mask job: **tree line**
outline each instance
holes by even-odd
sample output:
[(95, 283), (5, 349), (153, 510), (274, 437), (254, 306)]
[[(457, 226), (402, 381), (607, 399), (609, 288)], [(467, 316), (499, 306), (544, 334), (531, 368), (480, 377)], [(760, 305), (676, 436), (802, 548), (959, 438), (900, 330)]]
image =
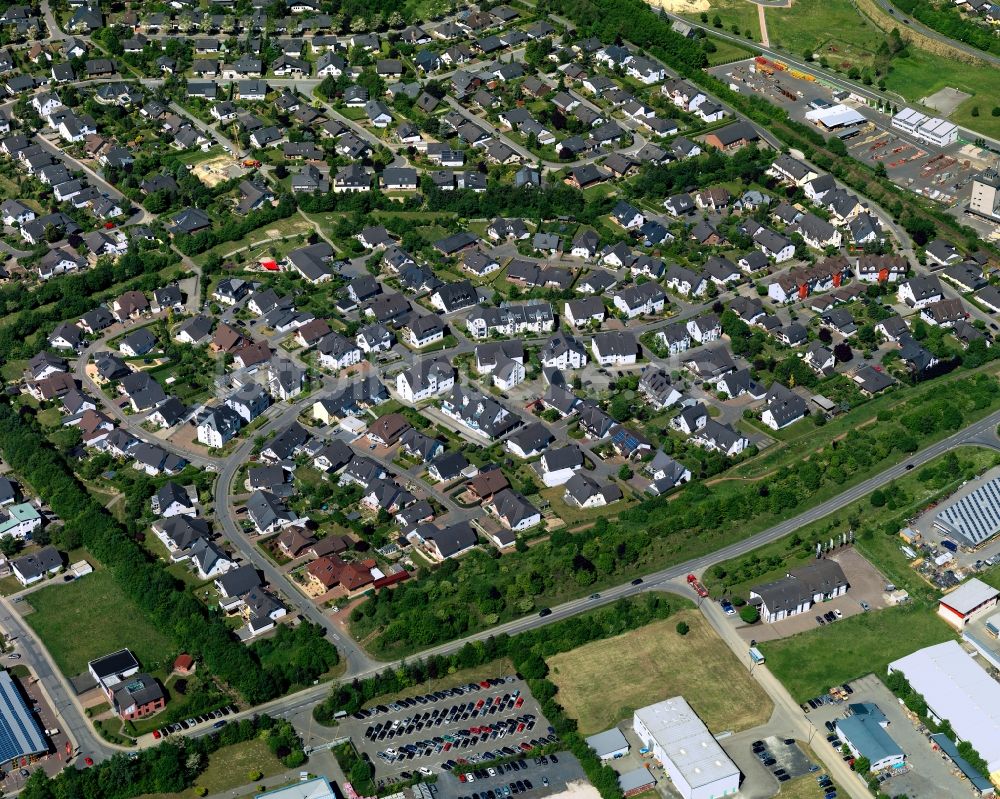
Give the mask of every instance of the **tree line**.
[(26, 799), (128, 799), (147, 794), (177, 793), (193, 786), (208, 764), (209, 756), (225, 747), (261, 738), (266, 742), (269, 748), (288, 768), (295, 768), (306, 761), (301, 742), (290, 722), (263, 715), (226, 724), (218, 732), (198, 737), (179, 737), (133, 754), (121, 753), (88, 769), (64, 768), (51, 778), (41, 769), (33, 770), (20, 795)]
[[(179, 648), (202, 660), (210, 672), (233, 687), (248, 702), (255, 705), (281, 695), (295, 684), (305, 684), (330, 669), (339, 659), (336, 648), (323, 637), (321, 628), (305, 624), (294, 630), (281, 630), (274, 640), (259, 643), (253, 648), (245, 647), (233, 634), (218, 611), (210, 611), (179, 583), (87, 492), (63, 457), (48, 445), (30, 414), (20, 415), (6, 402), (0, 404), (0, 451), (11, 466), (49, 505), (65, 524), (53, 541), (65, 550), (83, 546), (104, 565), (127, 597), (132, 600), (153, 625), (173, 638)], [(275, 648), (293, 645), (296, 656), (285, 660), (274, 655)]]

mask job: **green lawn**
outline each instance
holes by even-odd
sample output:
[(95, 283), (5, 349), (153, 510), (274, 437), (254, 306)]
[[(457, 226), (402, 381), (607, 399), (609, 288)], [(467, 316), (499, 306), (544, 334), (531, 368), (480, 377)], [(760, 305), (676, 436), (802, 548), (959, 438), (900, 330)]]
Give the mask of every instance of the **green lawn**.
[(253, 231), (245, 237), (235, 241), (222, 243), (193, 258), (196, 263), (204, 264), (210, 255), (217, 254), (223, 256), (244, 248), (250, 249), (240, 254), (246, 262), (265, 254), (270, 254), (272, 250), (281, 257), (302, 244), (299, 242), (282, 242), (281, 238), (296, 237), (314, 232), (314, 227), (300, 216), (296, 215), (285, 219), (281, 219)]
[(199, 795), (194, 788), (204, 788), (208, 794), (213, 795), (246, 785), (251, 781), (249, 775), (252, 771), (260, 771), (265, 778), (279, 774), (286, 769), (269, 748), (265, 741), (258, 739), (248, 741), (222, 748), (208, 756), (208, 765), (195, 781), (195, 787), (176, 794), (150, 794), (142, 795), (142, 799), (192, 799)]
[(860, 614), (784, 639), (759, 644), (768, 666), (799, 703), (822, 694), (831, 687), (871, 673), (884, 678), (888, 663), (921, 648), (954, 638), (954, 633), (936, 614), (934, 607), (928, 604), (916, 604)]
[[(737, 25), (742, 36), (749, 29), (753, 36), (753, 41), (760, 42), (760, 34), (757, 7), (746, 0), (709, 0), (712, 7), (707, 11), (710, 23), (717, 14), (724, 26), (719, 30), (723, 30), (727, 33), (732, 33), (732, 25)], [(697, 12), (684, 15), (696, 21), (700, 21), (700, 16)]]
[(126, 598), (108, 572), (97, 571), (69, 584), (58, 582), (32, 593), (27, 601), (35, 610), (24, 618), (42, 640), (65, 675), (74, 676), (85, 671), (90, 660), (126, 647), (133, 651), (145, 670), (150, 670), (175, 654), (175, 646), (168, 637), (150, 625), (136, 606)]
[(715, 51), (707, 54), (709, 66), (715, 66), (741, 60), (749, 57), (753, 54), (750, 51), (731, 42), (713, 37), (711, 41), (716, 47)]
[[(886, 81), (887, 88), (900, 94), (912, 101), (917, 101), (944, 87), (953, 87), (973, 95), (962, 103), (949, 117), (951, 121), (991, 136), (1000, 136), (1000, 117), (992, 116), (991, 112), (994, 106), (1000, 105), (1000, 70), (989, 66), (960, 63), (929, 53), (912, 48), (910, 57), (894, 60)], [(972, 115), (977, 106), (980, 112), (978, 117)]]
[(797, 0), (788, 8), (769, 8), (766, 12), (766, 19), (771, 45), (799, 55), (808, 49), (818, 57), (826, 57), (831, 65), (845, 72), (851, 66), (863, 67), (873, 62), (872, 55), (884, 38), (884, 33), (861, 15), (849, 0)]

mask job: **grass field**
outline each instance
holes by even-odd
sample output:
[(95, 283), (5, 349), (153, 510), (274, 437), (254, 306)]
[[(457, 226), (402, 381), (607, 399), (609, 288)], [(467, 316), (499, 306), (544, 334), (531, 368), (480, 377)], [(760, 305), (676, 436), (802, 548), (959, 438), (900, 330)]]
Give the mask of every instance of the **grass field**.
[[(204, 787), (211, 796), (250, 783), (249, 772), (259, 770), (264, 778), (281, 773), (285, 768), (272, 753), (264, 741), (256, 739), (223, 748), (210, 755), (206, 769), (197, 779), (195, 787)], [(194, 799), (197, 795), (193, 788), (177, 794), (145, 794), (141, 799)]]
[(921, 648), (943, 642), (955, 636), (929, 604), (915, 604), (861, 614), (781, 640), (761, 643), (760, 648), (766, 657), (768, 666), (799, 703), (825, 693), (831, 687), (871, 673), (884, 678), (888, 663)]
[[(722, 22), (722, 30), (727, 33), (733, 33), (732, 26), (736, 25), (739, 29), (740, 35), (744, 35), (745, 31), (750, 30), (753, 36), (753, 41), (760, 42), (760, 32), (757, 8), (746, 0), (711, 0), (711, 8), (707, 11), (710, 23), (717, 14)], [(684, 14), (693, 20), (700, 21), (700, 14)]]
[(28, 600), (34, 611), (24, 618), (42, 640), (65, 675), (72, 677), (85, 671), (90, 660), (128, 646), (134, 652), (144, 669), (150, 670), (174, 654), (175, 647), (168, 637), (151, 626), (133, 603), (126, 598), (108, 572), (100, 570), (68, 584), (56, 583), (32, 593)]
[[(558, 700), (569, 716), (577, 719), (581, 733), (590, 734), (609, 728), (624, 718), (630, 717), (635, 709), (674, 696), (683, 695), (710, 729), (716, 732), (727, 730), (739, 731), (761, 724), (770, 717), (772, 704), (761, 688), (749, 678), (747, 671), (696, 610), (684, 610), (663, 621), (654, 623), (616, 637), (591, 643), (548, 659), (551, 680), (559, 686)], [(680, 620), (691, 626), (688, 635), (681, 637), (675, 629)]]
[[(912, 101), (917, 101), (944, 87), (953, 87), (973, 95), (962, 103), (948, 118), (956, 124), (968, 127), (990, 136), (1000, 136), (1000, 117), (991, 116), (992, 107), (1000, 105), (1000, 71), (994, 67), (959, 63), (937, 55), (911, 48), (912, 52), (908, 58), (896, 58), (886, 79), (887, 89), (897, 92)], [(975, 107), (979, 107), (980, 115), (976, 118), (972, 112)]]
[(713, 38), (712, 41), (716, 48), (715, 52), (707, 54), (709, 66), (714, 66), (744, 59), (750, 57), (751, 53), (750, 51), (733, 43), (721, 39)]
[(224, 257), (229, 253), (248, 248), (248, 250), (240, 254), (247, 261), (265, 254), (269, 254), (272, 249), (281, 256), (301, 245), (299, 242), (282, 243), (281, 239), (303, 235), (308, 235), (314, 231), (313, 225), (297, 215), (273, 223), (255, 230), (246, 236), (236, 241), (222, 243), (192, 258), (197, 263), (203, 265), (211, 254), (218, 254)]

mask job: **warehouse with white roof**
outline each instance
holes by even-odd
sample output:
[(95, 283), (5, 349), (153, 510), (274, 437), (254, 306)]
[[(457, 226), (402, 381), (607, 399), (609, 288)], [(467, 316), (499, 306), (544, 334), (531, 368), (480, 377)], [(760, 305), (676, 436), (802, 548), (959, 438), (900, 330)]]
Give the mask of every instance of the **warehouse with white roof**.
[(961, 630), (970, 622), (997, 607), (1000, 592), (977, 578), (971, 578), (954, 590), (942, 596), (939, 601), (938, 615), (955, 628)]
[(741, 775), (739, 770), (683, 697), (675, 697), (635, 711), (633, 722), (634, 731), (655, 758), (660, 761), (675, 787), (684, 799), (713, 799), (737, 793)]
[(811, 110), (805, 114), (806, 118), (828, 130), (832, 130), (865, 123), (867, 119), (856, 110), (843, 104)]
[(889, 673), (902, 672), (913, 689), (925, 698), (930, 716), (937, 721), (948, 720), (959, 739), (968, 741), (986, 762), (994, 783), (1000, 781), (1000, 685), (955, 640), (922, 649), (889, 664)]
[(894, 115), (891, 121), (891, 126), (911, 134), (924, 141), (943, 147), (956, 142), (958, 137), (958, 130), (956, 125), (944, 119), (930, 117), (912, 108), (906, 108)]

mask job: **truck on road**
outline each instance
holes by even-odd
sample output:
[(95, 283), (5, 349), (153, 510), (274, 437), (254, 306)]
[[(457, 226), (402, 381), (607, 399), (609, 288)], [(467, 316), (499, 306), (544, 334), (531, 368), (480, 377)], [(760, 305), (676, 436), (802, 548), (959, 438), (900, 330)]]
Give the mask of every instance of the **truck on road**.
[(698, 595), (700, 597), (704, 598), (709, 596), (709, 592), (693, 573), (687, 576), (687, 581), (689, 585)]
[(759, 665), (765, 663), (765, 657), (756, 646), (749, 649), (749, 656), (752, 661), (755, 665)]

